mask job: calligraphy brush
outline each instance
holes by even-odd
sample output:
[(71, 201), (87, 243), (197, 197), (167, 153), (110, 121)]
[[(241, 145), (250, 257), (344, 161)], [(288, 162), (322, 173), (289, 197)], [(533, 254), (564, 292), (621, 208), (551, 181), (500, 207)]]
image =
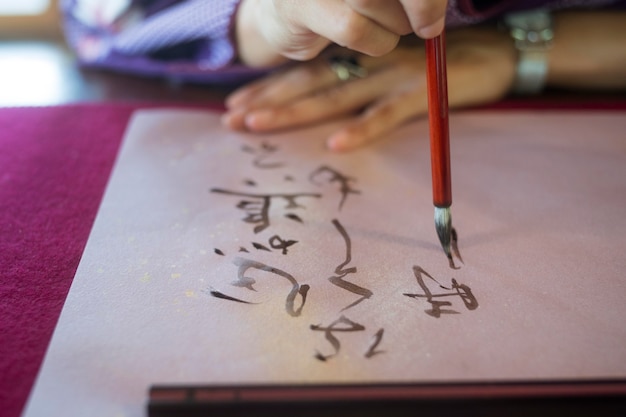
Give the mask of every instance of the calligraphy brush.
[(436, 231), (443, 249), (448, 259), (452, 259), (450, 248), (452, 231), (450, 208), (452, 201), (450, 163), (447, 80), (445, 44), (445, 33), (431, 39), (425, 40), (426, 55), (428, 104), (433, 199), (435, 208), (434, 216)]

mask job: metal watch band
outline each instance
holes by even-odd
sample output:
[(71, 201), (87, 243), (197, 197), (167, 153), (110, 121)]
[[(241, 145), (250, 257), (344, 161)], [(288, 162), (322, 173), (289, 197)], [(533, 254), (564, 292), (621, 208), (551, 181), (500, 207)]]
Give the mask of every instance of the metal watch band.
[(506, 16), (504, 20), (514, 40), (518, 53), (518, 60), (513, 91), (518, 94), (537, 94), (544, 88), (548, 73), (548, 52), (552, 44), (553, 35), (552, 20), (548, 11), (544, 9), (540, 9), (525, 12), (513, 13)]

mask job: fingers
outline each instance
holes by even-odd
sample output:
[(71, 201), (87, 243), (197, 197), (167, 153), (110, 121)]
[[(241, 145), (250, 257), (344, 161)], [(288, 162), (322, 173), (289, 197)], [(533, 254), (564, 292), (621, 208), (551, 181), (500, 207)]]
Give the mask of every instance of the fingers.
[(396, 128), (411, 119), (427, 112), (427, 101), (424, 80), (421, 85), (416, 84), (413, 88), (409, 88), (401, 91), (396, 94), (391, 94), (375, 103), (360, 115), (349, 122), (340, 130), (330, 136), (327, 140), (327, 147), (331, 150), (337, 152), (350, 151), (381, 139)]
[(438, 35), (443, 31), (445, 22), (445, 17), (447, 6), (447, 0), (396, 0), (401, 3), (408, 18), (414, 32), (419, 36), (425, 39), (433, 38)]
[(283, 104), (295, 98), (324, 88), (331, 85), (338, 80), (325, 59), (319, 59), (309, 64), (297, 66), (270, 76), (242, 87), (228, 96), (225, 103), (227, 108), (232, 109), (239, 107), (244, 107), (251, 109), (261, 106), (271, 106)]
[[(369, 20), (369, 24), (377, 26), (394, 35), (404, 35), (414, 32), (422, 38), (431, 38), (440, 34), (444, 28), (447, 5), (447, 0), (343, 0), (355, 14), (356, 23), (354, 28), (345, 27), (352, 33), (359, 35), (358, 29), (362, 18)], [(373, 56), (379, 55), (364, 50), (355, 49)], [(352, 43), (343, 45), (354, 49)], [(328, 38), (334, 41), (336, 39)]]
[(393, 80), (395, 74), (391, 71), (382, 71), (366, 78), (354, 80), (346, 83), (342, 83), (314, 94), (307, 95), (283, 106), (266, 108), (250, 111), (245, 115), (244, 124), (247, 129), (256, 132), (261, 132), (295, 127), (333, 119), (357, 111), (386, 93)]
[[(256, 109), (241, 113), (240, 126), (253, 131), (266, 131), (317, 123), (351, 114), (352, 118), (346, 120), (345, 125), (327, 139), (328, 148), (334, 151), (346, 151), (357, 148), (384, 136), (409, 119), (426, 114), (427, 106), (424, 53), (412, 46), (399, 48), (383, 57), (376, 58), (361, 56), (359, 61), (369, 70), (367, 77), (340, 83), (324, 61), (305, 71), (293, 69), (286, 83), (279, 74), (267, 81), (262, 81), (247, 92), (252, 103), (266, 102), (276, 104), (272, 106), (259, 105)], [(492, 102), (507, 94), (514, 80), (517, 52), (508, 36), (496, 30), (478, 29), (467, 30), (450, 36), (447, 50), (448, 100), (450, 109)], [(301, 82), (309, 76), (307, 86)], [(317, 92), (320, 85), (324, 86), (321, 93)], [(304, 68), (313, 64), (300, 64)], [(270, 97), (279, 93), (280, 98)]]
[(246, 116), (256, 109), (279, 107), (290, 103), (298, 98), (319, 91), (323, 91), (337, 82), (337, 77), (330, 68), (325, 59), (319, 59), (306, 65), (301, 65), (275, 74), (240, 88), (227, 97), (225, 103), (228, 110), (222, 117), (222, 121), (227, 127), (237, 130), (246, 130)]
[(410, 118), (426, 111), (425, 78), (423, 70), (423, 54), (412, 48), (401, 48), (380, 59), (362, 55), (358, 60), (370, 73), (364, 78), (340, 82), (324, 57), (306, 64), (301, 64), (240, 89), (227, 99), (228, 112), (222, 118), (223, 123), (230, 128), (255, 132), (264, 132), (313, 124), (338, 118), (351, 114), (356, 116), (346, 126), (328, 139), (328, 147), (335, 151), (344, 151), (356, 148), (379, 138)]
[[(374, 20), (352, 8), (350, 4), (343, 0), (314, 0), (305, 3), (308, 5), (306, 12), (302, 10), (302, 2), (298, 2), (298, 11), (302, 24), (313, 32), (341, 46), (372, 56), (381, 56), (393, 50), (398, 43), (400, 35), (394, 31), (389, 30)], [(372, 9), (369, 14), (374, 14), (377, 9)], [(392, 25), (391, 21), (385, 23)]]
[[(244, 111), (236, 117), (240, 117), (238, 128), (256, 132), (262, 132), (297, 127), (338, 118), (351, 114), (355, 115), (347, 124), (328, 138), (327, 145), (330, 150), (339, 152), (352, 150), (379, 139), (409, 119), (425, 113), (427, 108), (424, 74), (419, 75), (415, 65), (406, 65), (401, 69), (396, 65), (380, 66), (366, 78), (354, 80), (344, 83), (334, 84), (322, 92), (316, 92), (314, 88), (308, 87), (301, 91), (308, 91), (295, 100), (289, 100), (276, 107), (259, 106), (258, 110)], [(398, 53), (396, 58), (417, 60), (415, 51), (411, 50), (406, 55)], [(325, 83), (325, 79), (316, 81), (316, 83)], [(289, 90), (286, 82), (282, 88)]]
[(315, 57), (332, 42), (311, 29), (308, 20), (312, 16), (318, 16), (322, 11), (316, 1), (282, 0), (242, 0), (237, 11), (236, 28), (235, 32), (239, 58), (247, 65), (262, 67), (276, 65), (286, 58), (299, 61), (309, 60)]
[(400, 35), (404, 35), (412, 33), (412, 28), (409, 20), (401, 3), (395, 0), (344, 0), (353, 10), (365, 17), (374, 22), (388, 31)]
[(443, 31), (447, 0), (248, 0), (241, 3), (238, 13), (236, 34), (239, 54), (243, 62), (257, 66), (274, 65), (284, 58), (301, 61), (313, 59), (331, 43), (372, 56), (382, 56), (392, 51), (397, 45), (401, 36), (414, 32), (424, 38), (432, 38)]
[[(240, 130), (246, 130), (246, 116), (256, 109), (279, 107), (287, 105), (300, 98), (331, 88), (339, 82), (337, 74), (331, 68), (329, 60), (326, 56), (321, 56), (307, 64), (297, 65), (241, 87), (229, 95), (225, 101), (227, 111), (222, 117), (223, 124), (231, 129)], [(378, 68), (392, 64), (392, 58), (399, 53), (395, 52), (382, 60), (364, 55), (359, 56), (359, 61), (367, 71), (375, 72)], [(345, 49), (334, 49), (327, 52), (329, 56), (347, 54)]]

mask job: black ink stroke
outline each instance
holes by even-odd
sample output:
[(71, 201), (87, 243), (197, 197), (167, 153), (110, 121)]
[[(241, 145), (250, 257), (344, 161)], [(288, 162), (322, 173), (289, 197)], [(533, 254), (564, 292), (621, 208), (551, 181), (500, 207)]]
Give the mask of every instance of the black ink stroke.
[(216, 290), (210, 290), (209, 293), (213, 297), (230, 301), (232, 301), (245, 304), (257, 304), (251, 302), (239, 299), (225, 294)]
[(252, 242), (253, 247), (258, 250), (261, 250), (271, 252), (271, 249), (270, 249), (262, 244), (256, 242)]
[(364, 356), (369, 359), (370, 358), (376, 355), (381, 354), (386, 352), (383, 350), (376, 350), (382, 340), (384, 332), (384, 328), (382, 328), (378, 330), (374, 336), (373, 342)]
[(255, 148), (251, 146), (247, 145), (242, 146), (242, 151), (255, 155), (256, 157), (253, 161), (253, 165), (258, 168), (263, 169), (273, 169), (282, 167), (285, 164), (281, 162), (266, 162), (265, 160), (270, 157), (278, 150), (278, 147), (262, 141), (260, 148)]
[(351, 261), (351, 241), (349, 236), (345, 229), (337, 219), (333, 219), (332, 223), (343, 238), (345, 243), (345, 261), (336, 267), (334, 272), (338, 275), (327, 278), (331, 283), (345, 290), (361, 296), (361, 297), (340, 311), (344, 311), (356, 305), (365, 300), (370, 298), (373, 294), (369, 289), (359, 286), (343, 279), (349, 274), (356, 273), (357, 269), (356, 267), (345, 268)]
[(285, 217), (300, 223), (303, 223), (303, 220), (297, 215), (292, 213), (289, 213), (285, 214)]
[(285, 255), (288, 253), (288, 248), (298, 242), (299, 241), (291, 240), (285, 240), (280, 237), (281, 236), (275, 235), (269, 239), (269, 241), (270, 247), (274, 249), (278, 249), (282, 250), (282, 254)]
[(256, 194), (226, 190), (219, 188), (211, 188), (210, 192), (233, 196), (244, 197), (244, 199), (239, 202), (236, 207), (244, 211), (246, 215), (242, 220), (247, 223), (256, 224), (254, 228), (254, 233), (259, 233), (266, 229), (270, 224), (269, 215), (269, 211), (272, 199), (282, 199), (286, 200), (285, 209), (305, 208), (297, 203), (297, 199), (307, 197), (316, 198), (320, 198), (322, 194), (310, 193), (276, 194)]
[(214, 248), (214, 253), (218, 255), (223, 256), (225, 255), (223, 251), (217, 248)]
[[(443, 314), (460, 314), (455, 310), (442, 307), (449, 307), (453, 304), (449, 301), (441, 301), (435, 300), (435, 298), (454, 297), (459, 296), (468, 310), (475, 310), (478, 306), (478, 302), (469, 286), (463, 284), (459, 284), (453, 277), (451, 280), (452, 286), (448, 288), (442, 285), (422, 268), (418, 266), (414, 266), (413, 271), (418, 284), (424, 293), (422, 294), (414, 294), (404, 293), (403, 295), (412, 298), (425, 298), (431, 305), (432, 309), (426, 309), (425, 312), (432, 317), (439, 318)], [(452, 292), (436, 294), (432, 293), (424, 281), (424, 275), (436, 283), (441, 288)]]
[(336, 332), (353, 332), (366, 330), (364, 326), (349, 319), (342, 315), (339, 319), (336, 320), (328, 326), (324, 327), (321, 325), (311, 325), (310, 329), (314, 331), (323, 331), (326, 339), (332, 347), (334, 352), (328, 355), (324, 355), (318, 351), (315, 355), (316, 358), (321, 361), (326, 361), (339, 353), (341, 346), (339, 341), (333, 333)]
[[(284, 278), (292, 284), (292, 288), (286, 298), (285, 305), (285, 309), (290, 316), (295, 317), (301, 315), (304, 306), (306, 302), (307, 294), (310, 288), (308, 284), (300, 285), (292, 275), (286, 272), (259, 262), (238, 257), (233, 262), (238, 268), (238, 279), (232, 285), (245, 288), (252, 291), (256, 291), (254, 287), (256, 280), (245, 275), (249, 269), (255, 269), (272, 273), (280, 277)], [(295, 300), (298, 295), (301, 295), (301, 303), (298, 308), (294, 308)]]
[(346, 176), (339, 172), (325, 165), (322, 165), (310, 174), (309, 179), (313, 184), (322, 185), (316, 181), (316, 178), (324, 174), (328, 174), (329, 177), (327, 183), (339, 182), (340, 186), (339, 190), (342, 196), (339, 205), (339, 210), (341, 210), (347, 198), (348, 194), (360, 194), (361, 191), (353, 189), (350, 183), (356, 180), (354, 178)]

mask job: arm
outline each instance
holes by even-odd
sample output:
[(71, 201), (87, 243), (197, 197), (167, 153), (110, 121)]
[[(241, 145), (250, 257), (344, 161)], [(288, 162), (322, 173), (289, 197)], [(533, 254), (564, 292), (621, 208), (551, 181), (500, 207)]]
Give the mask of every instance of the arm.
[(553, 46), (549, 53), (549, 59), (548, 86), (575, 89), (626, 89), (626, 12), (599, 12), (562, 12), (555, 15), (555, 34)]
[[(359, 62), (370, 73), (364, 78), (340, 81), (323, 58), (301, 65), (252, 84), (233, 93), (227, 100), (228, 111), (223, 118), (224, 123), (231, 128), (260, 132), (306, 125), (347, 116), (345, 124), (329, 136), (327, 143), (330, 149), (341, 151), (353, 149), (385, 136), (392, 130), (413, 118), (424, 116), (427, 111), (424, 52), (418, 45), (401, 46), (385, 56), (377, 58), (362, 55)], [(555, 15), (555, 32), (553, 46), (549, 52), (548, 86), (582, 89), (626, 89), (626, 49), (623, 41), (626, 37), (626, 12), (562, 12)], [(449, 31), (447, 50), (448, 95), (450, 108), (474, 106), (494, 102), (510, 94), (515, 78), (517, 54), (513, 41), (509, 34), (492, 26), (483, 26)]]

